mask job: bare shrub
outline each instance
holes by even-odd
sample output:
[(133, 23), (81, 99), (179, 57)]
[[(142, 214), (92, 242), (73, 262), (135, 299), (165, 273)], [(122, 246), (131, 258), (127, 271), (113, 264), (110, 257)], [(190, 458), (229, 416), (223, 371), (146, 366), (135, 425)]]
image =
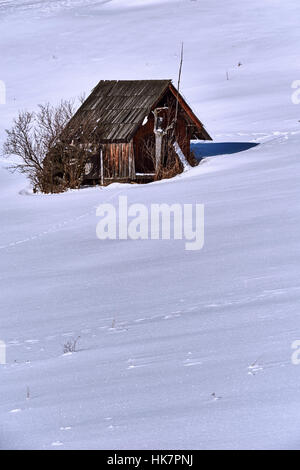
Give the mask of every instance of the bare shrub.
[(155, 176), (155, 180), (168, 179), (173, 177), (183, 172), (183, 166), (170, 141), (168, 146), (168, 150), (162, 163), (159, 167), (157, 171)]
[(43, 162), (44, 175), (46, 180), (44, 192), (56, 192), (63, 191), (68, 188), (72, 189), (76, 189), (80, 187), (84, 178), (84, 169), (89, 157), (99, 152), (99, 125), (93, 118), (87, 118), (83, 120), (80, 116), (75, 115), (67, 124), (61, 133), (54, 147), (51, 148)]
[(77, 352), (76, 351), (76, 347), (78, 342), (80, 338), (80, 336), (79, 336), (75, 339), (69, 340), (65, 343), (63, 348), (64, 354), (69, 353)]
[(13, 121), (12, 129), (6, 131), (7, 137), (3, 149), (4, 155), (14, 155), (19, 157), (19, 161), (11, 165), (11, 170), (16, 170), (24, 174), (29, 178), (34, 190), (47, 193), (63, 191), (68, 188), (78, 188), (82, 180), (84, 166), (88, 157), (93, 150), (97, 139), (98, 127), (92, 119), (86, 119), (84, 123), (79, 117), (74, 116), (75, 106), (74, 100), (66, 100), (60, 102), (57, 106), (53, 106), (48, 103), (38, 106), (38, 111), (34, 112), (22, 111)]
[(17, 117), (13, 120), (13, 124), (11, 130), (6, 130), (7, 138), (4, 144), (3, 151), (5, 155), (14, 155), (19, 157), (19, 162), (11, 165), (11, 168), (25, 174), (29, 179), (32, 184), (34, 189), (44, 191), (44, 182), (46, 177), (43, 165), (43, 161), (48, 153), (56, 144), (61, 133), (74, 112), (74, 103), (71, 99), (70, 101), (63, 101), (57, 106), (52, 106), (48, 103), (38, 106), (38, 111), (35, 112), (21, 111)]

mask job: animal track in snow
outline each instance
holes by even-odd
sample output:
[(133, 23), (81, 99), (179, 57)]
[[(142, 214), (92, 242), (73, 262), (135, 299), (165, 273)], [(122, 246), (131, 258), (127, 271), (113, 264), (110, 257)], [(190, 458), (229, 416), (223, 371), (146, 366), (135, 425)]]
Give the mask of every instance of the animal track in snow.
[(21, 343), (17, 340), (12, 340), (8, 342), (8, 345), (15, 346), (19, 346), (23, 343)]
[(147, 364), (134, 364), (133, 361), (128, 365), (127, 369), (129, 370), (143, 367), (147, 366)]
[(263, 369), (263, 368), (258, 362), (259, 359), (256, 360), (256, 361), (248, 366), (248, 375), (255, 375), (259, 372), (265, 369)]
[(217, 396), (215, 392), (214, 391), (211, 395), (212, 400), (215, 401), (221, 400), (222, 398), (221, 396)]
[[(50, 234), (54, 234), (60, 232), (73, 223), (78, 221), (86, 217), (94, 216), (98, 206), (93, 206), (93, 208), (84, 213), (77, 216), (72, 217), (61, 222), (50, 225), (48, 229), (23, 239), (8, 243), (8, 244), (0, 246), (0, 250), (16, 246), (22, 244), (27, 243), (32, 241), (43, 237)], [(103, 203), (107, 202), (114, 198), (116, 198), (125, 191), (120, 190), (110, 195), (103, 200)]]
[(193, 355), (192, 352), (188, 352), (188, 358), (184, 361), (183, 366), (188, 367), (199, 365), (202, 365), (202, 361), (197, 359), (193, 359)]
[(204, 364), (200, 361), (187, 362), (190, 360), (186, 360), (184, 364), (185, 367), (195, 366), (197, 365), (201, 365)]
[(59, 446), (63, 446), (64, 444), (60, 441), (55, 441), (54, 443), (53, 441), (51, 445), (54, 446), (58, 447)]

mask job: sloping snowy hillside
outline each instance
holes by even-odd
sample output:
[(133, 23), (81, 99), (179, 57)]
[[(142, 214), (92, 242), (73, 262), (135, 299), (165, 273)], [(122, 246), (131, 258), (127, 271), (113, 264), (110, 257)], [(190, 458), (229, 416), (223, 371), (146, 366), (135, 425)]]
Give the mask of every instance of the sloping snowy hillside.
[[(58, 195), (33, 195), (22, 176), (8, 172), (9, 161), (0, 160), (0, 274), (1, 284), (0, 339), (7, 344), (7, 365), (0, 365), (0, 448), (50, 449), (205, 448), (300, 448), (300, 399), (298, 391), (300, 368), (291, 363), (291, 343), (300, 338), (300, 224), (299, 183), (300, 107), (292, 103), (292, 81), (299, 79), (300, 3), (296, 0), (210, 0), (99, 0), (45, 1), (0, 0), (1, 79), (7, 86), (7, 104), (0, 106), (0, 136), (3, 143), (4, 132), (19, 109), (32, 108), (42, 101), (54, 102), (89, 91), (101, 79), (176, 78), (181, 41), (186, 46), (181, 90), (216, 142), (227, 145), (210, 144), (209, 156), (200, 165), (174, 179), (148, 185), (113, 185), (104, 189), (90, 188)], [(96, 238), (96, 208), (101, 202), (117, 203), (120, 194), (128, 196), (129, 203), (205, 203), (205, 245), (201, 251), (185, 251), (183, 241), (101, 241)], [(76, 353), (63, 355), (65, 342), (80, 335)], [(260, 144), (242, 152), (253, 143)]]

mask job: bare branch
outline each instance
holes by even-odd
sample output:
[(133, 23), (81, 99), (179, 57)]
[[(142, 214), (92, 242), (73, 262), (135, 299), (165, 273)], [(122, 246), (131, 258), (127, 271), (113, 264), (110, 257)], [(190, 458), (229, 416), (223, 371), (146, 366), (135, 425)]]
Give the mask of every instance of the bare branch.
[(67, 126), (75, 112), (75, 100), (63, 100), (57, 106), (53, 106), (48, 103), (39, 105), (37, 112), (22, 111), (13, 121), (12, 128), (6, 131), (6, 141), (3, 147), (4, 155), (14, 155), (19, 157), (19, 162), (11, 164), (11, 169), (19, 171), (27, 176), (33, 185), (34, 189), (46, 192), (51, 192), (64, 189), (69, 185), (76, 187), (80, 184), (82, 169), (91, 144), (91, 135), (96, 139), (96, 125), (90, 121), (83, 123), (73, 120), (71, 128)]

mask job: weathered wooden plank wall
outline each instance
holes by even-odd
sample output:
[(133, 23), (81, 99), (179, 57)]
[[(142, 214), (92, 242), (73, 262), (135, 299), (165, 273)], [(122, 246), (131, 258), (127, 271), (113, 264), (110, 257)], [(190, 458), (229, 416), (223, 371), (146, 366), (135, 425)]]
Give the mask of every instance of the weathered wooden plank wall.
[(128, 143), (116, 143), (104, 144), (103, 147), (104, 174), (104, 178), (108, 178), (125, 179), (129, 178), (131, 179), (135, 179), (135, 172), (134, 157), (133, 142), (131, 141)]

